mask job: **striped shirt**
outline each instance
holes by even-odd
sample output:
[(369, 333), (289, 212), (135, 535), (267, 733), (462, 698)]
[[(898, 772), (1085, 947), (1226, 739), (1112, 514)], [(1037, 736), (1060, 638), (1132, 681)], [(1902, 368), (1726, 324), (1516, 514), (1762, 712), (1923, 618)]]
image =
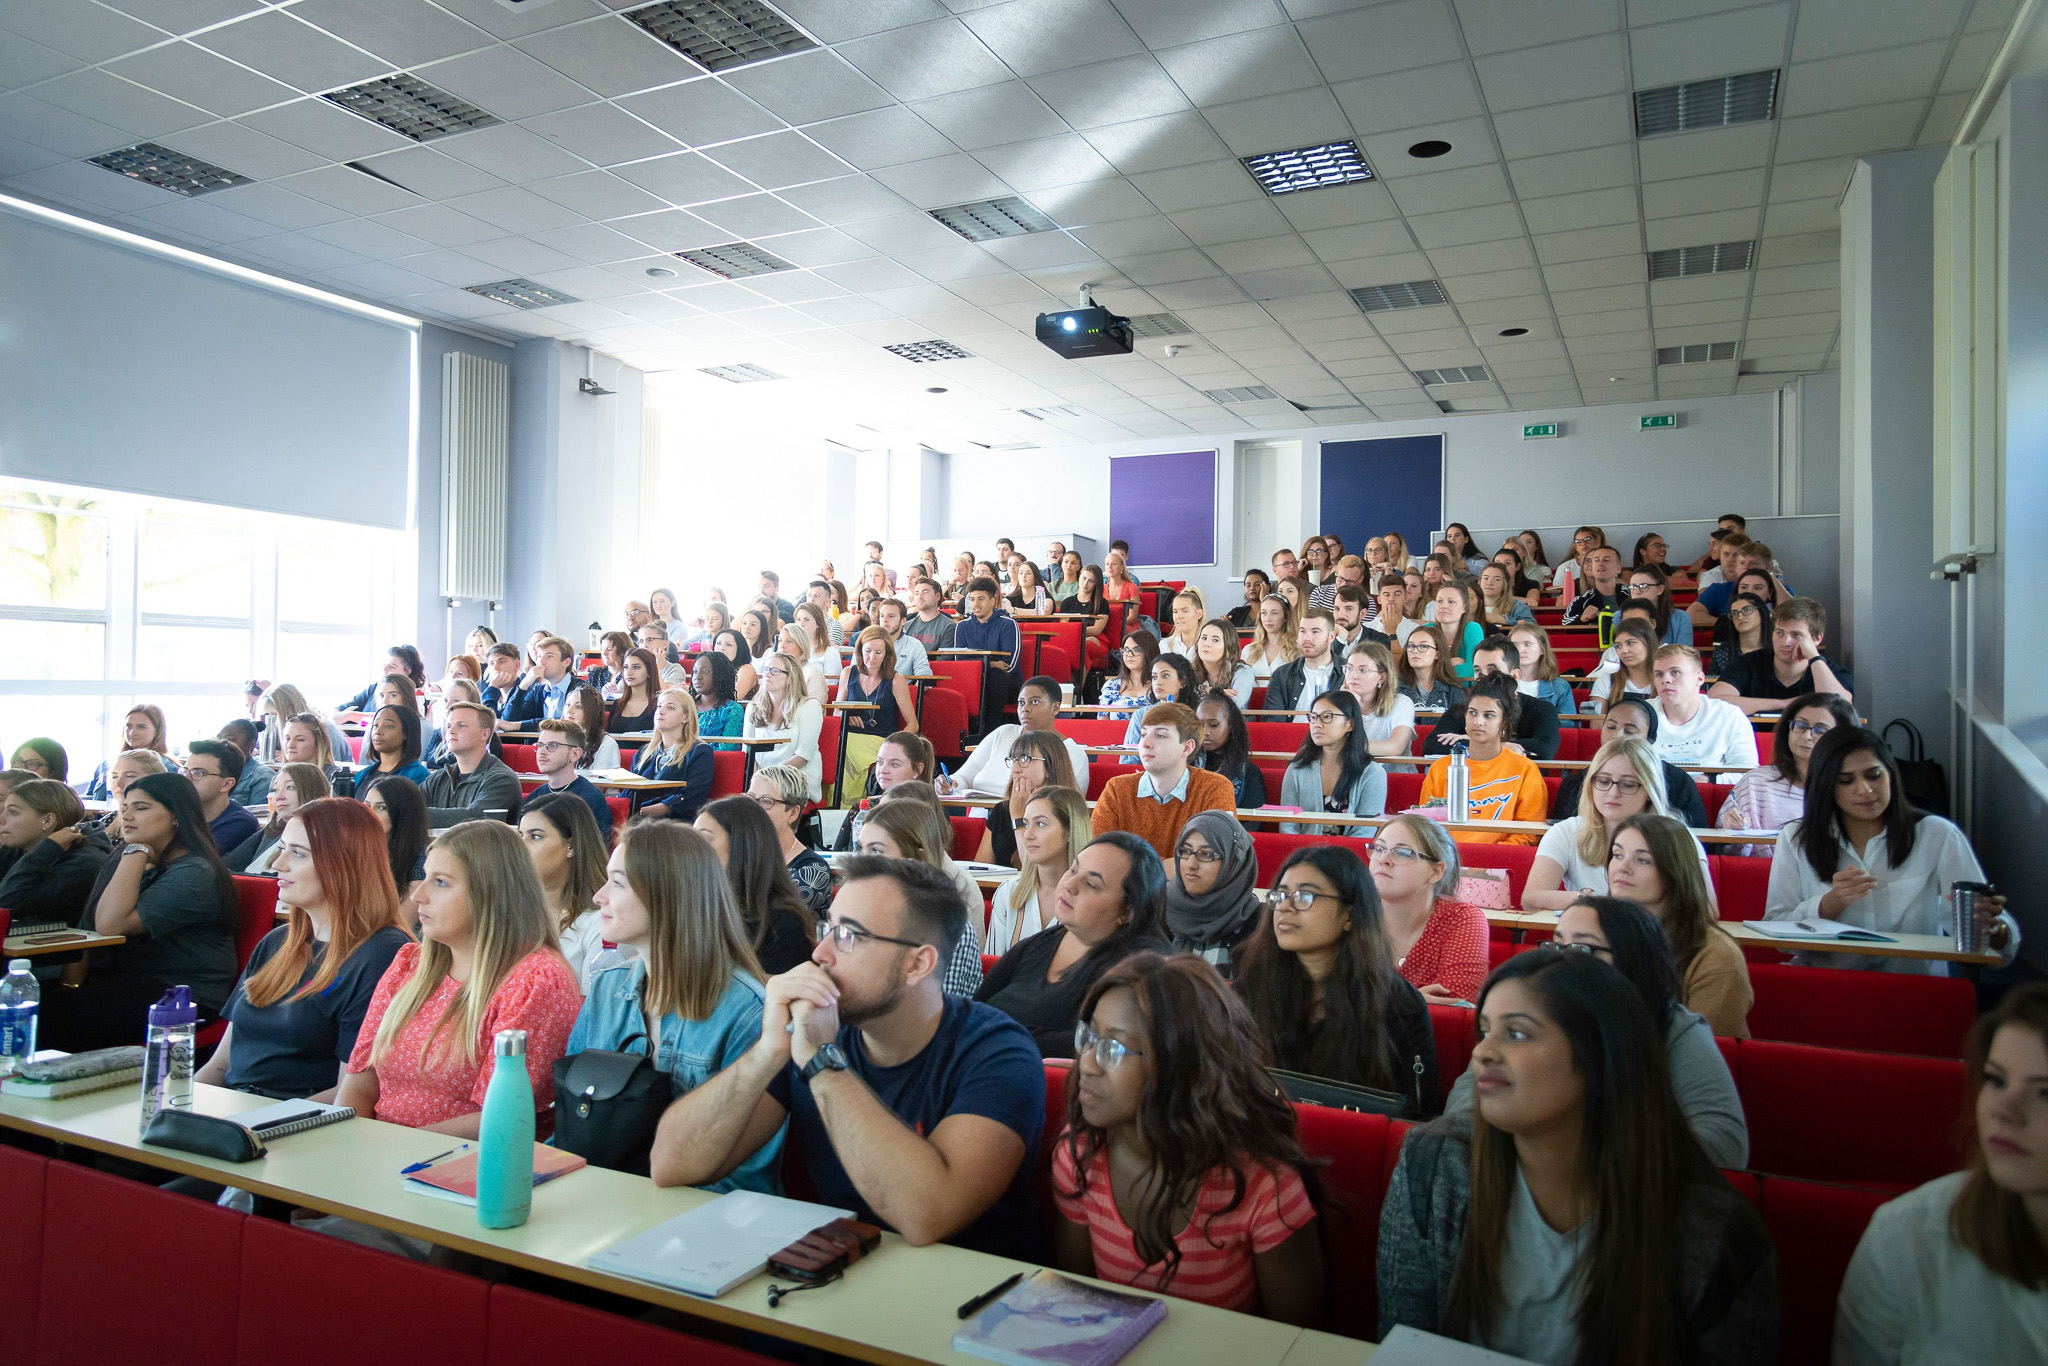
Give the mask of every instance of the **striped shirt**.
[(1175, 1240), (1183, 1257), (1169, 1285), (1157, 1285), (1161, 1268), (1144, 1266), (1135, 1248), (1133, 1234), (1118, 1211), (1111, 1188), (1106, 1151), (1098, 1151), (1090, 1161), (1087, 1190), (1078, 1198), (1065, 1194), (1075, 1186), (1074, 1158), (1063, 1137), (1053, 1154), (1053, 1188), (1061, 1216), (1089, 1228), (1097, 1278), (1233, 1310), (1254, 1311), (1259, 1303), (1253, 1258), (1274, 1249), (1316, 1218), (1299, 1173), (1290, 1166), (1275, 1170), (1256, 1164), (1245, 1171), (1245, 1197), (1226, 1213), (1235, 1186), (1230, 1175), (1221, 1168), (1210, 1172), (1199, 1194), (1196, 1211)]

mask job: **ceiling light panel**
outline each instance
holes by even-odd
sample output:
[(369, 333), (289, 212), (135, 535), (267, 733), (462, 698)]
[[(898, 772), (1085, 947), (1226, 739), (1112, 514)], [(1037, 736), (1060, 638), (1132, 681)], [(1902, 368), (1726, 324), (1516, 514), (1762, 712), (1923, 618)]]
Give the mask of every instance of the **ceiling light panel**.
[(1056, 405), (1031, 408), (1017, 409), (1021, 415), (1041, 421), (1058, 418), (1074, 419), (1081, 415), (1081, 409), (1071, 405)]
[(1127, 320), (1134, 338), (1142, 339), (1165, 336), (1190, 334), (1194, 330), (1175, 314), (1166, 312), (1133, 316)]
[(251, 179), (235, 172), (150, 142), (144, 142), (90, 158), (90, 164), (186, 197), (192, 197), (218, 190), (251, 183)]
[(929, 363), (970, 357), (970, 353), (947, 341), (933, 339), (925, 341), (887, 345), (884, 349), (914, 363)]
[(1434, 369), (1417, 370), (1412, 372), (1417, 382), (1425, 386), (1467, 383), (1488, 382), (1493, 378), (1485, 366), (1451, 366)]
[(1658, 250), (1649, 254), (1649, 279), (1654, 280), (1731, 272), (1749, 269), (1753, 259), (1755, 244), (1753, 240)]
[(1780, 71), (1772, 69), (1634, 92), (1636, 128), (1639, 138), (1765, 121), (1773, 119)]
[(577, 298), (548, 288), (523, 278), (513, 278), (495, 282), (466, 286), (466, 291), (512, 307), (527, 310), (580, 302)]
[(1200, 391), (1208, 398), (1217, 403), (1226, 403), (1268, 401), (1278, 397), (1271, 389), (1263, 386), (1243, 386)]
[(500, 119), (481, 108), (406, 73), (397, 74), (326, 93), (322, 98), (418, 143), (499, 124)]
[(816, 43), (781, 14), (758, 0), (668, 0), (626, 12), (625, 18), (705, 68), (714, 72), (739, 67), (816, 47)]
[(1659, 366), (1708, 362), (1723, 362), (1736, 359), (1738, 344), (1732, 341), (1658, 348), (1655, 361)]
[(1240, 158), (1268, 196), (1276, 196), (1372, 179), (1373, 174), (1355, 141), (1346, 140)]
[(737, 279), (797, 269), (792, 264), (745, 241), (675, 252), (675, 256), (724, 279)]
[(928, 210), (930, 216), (969, 241), (978, 242), (1057, 230), (1060, 225), (1019, 197), (1011, 196)]
[(709, 376), (735, 383), (748, 383), (784, 379), (783, 375), (751, 363), (741, 363), (729, 365), (702, 367), (700, 372)]
[(1439, 280), (1432, 279), (1419, 281), (1354, 288), (1347, 292), (1362, 311), (1369, 313), (1442, 305), (1450, 302)]

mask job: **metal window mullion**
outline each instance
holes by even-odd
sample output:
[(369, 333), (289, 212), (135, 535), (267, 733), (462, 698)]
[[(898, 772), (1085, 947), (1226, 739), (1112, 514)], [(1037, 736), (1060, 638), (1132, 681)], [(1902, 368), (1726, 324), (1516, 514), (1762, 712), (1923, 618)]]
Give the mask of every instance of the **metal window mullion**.
[(256, 518), (252, 527), (251, 580), (252, 627), (247, 664), (250, 678), (272, 679), (276, 677), (279, 594), (279, 557), (282, 549), (278, 518)]

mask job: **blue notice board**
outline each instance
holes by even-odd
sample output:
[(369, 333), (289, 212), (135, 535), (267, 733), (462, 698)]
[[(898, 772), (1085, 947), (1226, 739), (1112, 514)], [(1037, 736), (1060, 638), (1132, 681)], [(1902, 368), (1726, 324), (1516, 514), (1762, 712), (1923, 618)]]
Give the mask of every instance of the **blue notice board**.
[(1216, 451), (1212, 450), (1115, 457), (1110, 460), (1110, 538), (1129, 542), (1131, 565), (1153, 566), (1212, 565), (1216, 562)]
[(1350, 553), (1360, 554), (1367, 540), (1393, 530), (1402, 534), (1412, 554), (1427, 555), (1432, 533), (1445, 525), (1443, 435), (1427, 435), (1321, 443), (1319, 518), (1315, 530), (1338, 533)]

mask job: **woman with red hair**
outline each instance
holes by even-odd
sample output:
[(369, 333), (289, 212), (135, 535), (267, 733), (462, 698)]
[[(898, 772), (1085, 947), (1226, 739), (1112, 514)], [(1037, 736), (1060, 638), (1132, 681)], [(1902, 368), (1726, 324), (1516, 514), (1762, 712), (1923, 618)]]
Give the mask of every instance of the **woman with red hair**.
[(263, 937), (222, 1013), (230, 1028), (196, 1079), (281, 1098), (331, 1099), (380, 979), (401, 947), (412, 939), (402, 922), (382, 827), (366, 806), (349, 799), (323, 798), (300, 807), (283, 829), (272, 864), (287, 922)]

